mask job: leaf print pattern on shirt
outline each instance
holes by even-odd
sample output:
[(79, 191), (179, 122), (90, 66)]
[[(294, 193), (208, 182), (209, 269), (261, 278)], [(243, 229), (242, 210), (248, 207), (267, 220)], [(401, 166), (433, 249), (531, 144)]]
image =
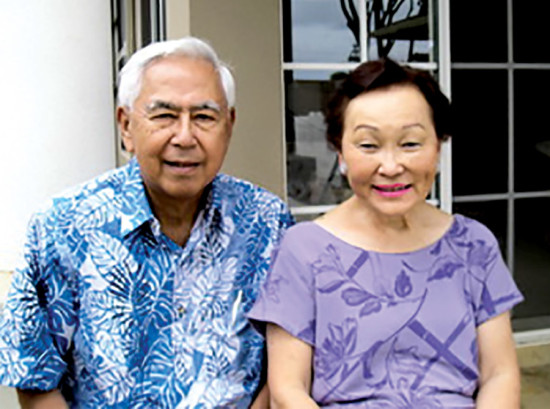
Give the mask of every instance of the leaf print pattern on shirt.
[(198, 217), (185, 248), (178, 247), (164, 235), (149, 205), (137, 161), (133, 158), (128, 164), (62, 194), (34, 215), (29, 226), (24, 258), (14, 274), (11, 292), (0, 321), (0, 381), (19, 388), (48, 390), (59, 387), (72, 407), (84, 409), (107, 408), (244, 407), (249, 404), (259, 381), (263, 352), (263, 340), (243, 316), (254, 301), (267, 272), (270, 254), (282, 233), (293, 221), (283, 202), (270, 193), (247, 182), (221, 174), (216, 176), (208, 193), (207, 204)]

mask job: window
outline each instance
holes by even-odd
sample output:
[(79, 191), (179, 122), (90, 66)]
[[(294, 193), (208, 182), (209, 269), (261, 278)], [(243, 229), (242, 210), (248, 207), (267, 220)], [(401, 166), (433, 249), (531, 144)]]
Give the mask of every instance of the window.
[[(114, 98), (116, 98), (117, 90), (117, 77), (119, 72), (129, 58), (136, 50), (156, 41), (164, 40), (166, 38), (165, 29), (165, 5), (164, 0), (111, 0), (112, 32), (113, 64), (113, 88)], [(127, 161), (128, 157), (122, 146), (120, 135), (117, 134), (117, 145), (118, 149), (117, 162), (119, 165)]]
[(452, 2), (450, 7), (453, 105), (459, 119), (453, 138), (452, 168), (453, 180), (453, 208), (455, 212), (464, 214), (485, 223), (496, 235), (507, 263), (526, 298), (514, 311), (514, 329), (519, 330), (539, 329), (550, 326), (550, 304), (547, 297), (550, 286), (550, 220), (546, 213), (550, 207), (550, 137), (547, 131), (546, 117), (549, 107), (539, 95), (550, 94), (550, 52), (547, 47), (541, 46), (539, 39), (544, 38), (550, 5), (541, 3), (534, 7), (532, 3), (513, 0), (501, 2), (476, 2), (475, 7), (469, 2)]
[[(287, 193), (292, 210), (298, 219), (311, 218), (326, 211), (349, 196), (350, 192), (347, 183), (338, 171), (336, 153), (327, 148), (323, 111), (326, 101), (343, 74), (352, 70), (361, 62), (386, 56), (417, 68), (430, 70), (439, 77), (444, 89), (448, 89), (445, 80), (448, 76), (447, 54), (438, 53), (441, 44), (446, 44), (439, 33), (437, 22), (445, 18), (446, 1), (426, 0), (415, 1), (375, 0), (282, 0), (283, 22), (283, 63), (285, 90), (285, 130), (287, 165)], [(450, 210), (450, 189), (446, 193), (444, 181), (451, 177), (444, 165), (431, 198)], [(444, 155), (448, 161), (449, 150), (445, 148)]]

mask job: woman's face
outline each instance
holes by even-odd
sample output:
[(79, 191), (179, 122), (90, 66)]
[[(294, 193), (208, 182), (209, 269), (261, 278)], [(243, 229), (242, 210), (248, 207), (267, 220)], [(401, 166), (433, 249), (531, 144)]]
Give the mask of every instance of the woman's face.
[(436, 135), (432, 117), (431, 108), (419, 90), (410, 84), (366, 92), (349, 101), (345, 114), (340, 160), (347, 164), (347, 178), (356, 197), (369, 208), (383, 217), (404, 216), (419, 204), (424, 202), (433, 184), (439, 159), (440, 143)]

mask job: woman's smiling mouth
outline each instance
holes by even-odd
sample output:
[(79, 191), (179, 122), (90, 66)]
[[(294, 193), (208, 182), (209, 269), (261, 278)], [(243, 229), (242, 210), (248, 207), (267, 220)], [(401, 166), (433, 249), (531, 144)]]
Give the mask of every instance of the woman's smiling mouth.
[(412, 184), (393, 184), (389, 185), (372, 185), (373, 189), (379, 194), (384, 197), (389, 197), (391, 198), (395, 197), (399, 197), (405, 194), (412, 189)]

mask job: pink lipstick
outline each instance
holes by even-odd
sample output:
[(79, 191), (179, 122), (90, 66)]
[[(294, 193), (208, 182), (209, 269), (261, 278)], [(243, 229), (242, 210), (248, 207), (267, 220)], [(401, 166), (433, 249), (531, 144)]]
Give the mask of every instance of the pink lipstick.
[(379, 194), (384, 197), (391, 198), (401, 197), (412, 189), (412, 184), (390, 184), (388, 185), (372, 185), (373, 189)]

